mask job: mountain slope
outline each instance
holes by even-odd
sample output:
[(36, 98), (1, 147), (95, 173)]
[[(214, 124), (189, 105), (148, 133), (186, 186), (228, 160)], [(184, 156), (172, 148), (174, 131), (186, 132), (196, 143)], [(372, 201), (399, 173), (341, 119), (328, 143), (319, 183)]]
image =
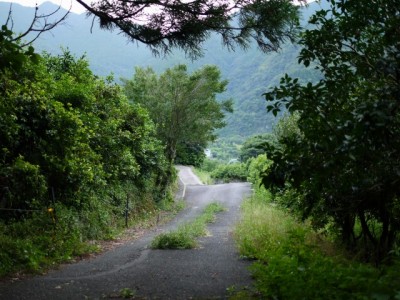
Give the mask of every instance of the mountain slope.
[[(264, 54), (254, 47), (246, 51), (240, 50), (230, 52), (222, 46), (220, 39), (214, 35), (204, 44), (204, 57), (195, 61), (187, 60), (182, 52), (176, 51), (165, 59), (153, 56), (146, 46), (132, 43), (128, 43), (127, 39), (116, 32), (112, 32), (100, 30), (95, 22), (84, 15), (70, 13), (66, 21), (49, 33), (45, 33), (36, 40), (34, 45), (37, 50), (57, 54), (61, 52), (61, 47), (67, 48), (77, 56), (86, 55), (94, 73), (104, 77), (113, 72), (116, 79), (132, 77), (135, 66), (150, 67), (159, 72), (179, 63), (188, 64), (190, 71), (206, 64), (215, 64), (220, 68), (224, 79), (229, 81), (227, 92), (220, 98), (233, 98), (235, 112), (227, 117), (228, 126), (220, 131), (220, 138), (234, 137), (242, 139), (254, 134), (269, 131), (276, 120), (272, 115), (266, 112), (266, 103), (262, 95), (270, 87), (278, 83), (281, 76), (286, 73), (308, 79), (316, 78), (315, 72), (303, 68), (297, 64), (297, 59), (299, 48), (290, 44), (284, 45), (279, 53)], [(34, 14), (34, 9), (13, 4), (14, 31), (20, 32), (26, 29)], [(0, 2), (0, 25), (6, 21), (9, 4)], [(48, 2), (40, 5), (39, 12), (44, 13), (53, 11), (58, 7)], [(303, 15), (308, 15), (317, 8), (318, 4), (310, 4)], [(66, 11), (61, 11), (55, 17), (62, 15)]]

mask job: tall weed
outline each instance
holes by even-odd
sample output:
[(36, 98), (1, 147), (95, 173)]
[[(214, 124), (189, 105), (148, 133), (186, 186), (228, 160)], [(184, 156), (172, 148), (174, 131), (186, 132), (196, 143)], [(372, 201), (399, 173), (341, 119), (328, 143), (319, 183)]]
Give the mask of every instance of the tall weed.
[(251, 268), (256, 280), (255, 286), (265, 299), (400, 299), (400, 286), (399, 282), (400, 274), (399, 264), (379, 268), (353, 261), (349, 261), (338, 251), (331, 255), (324, 251), (327, 241), (320, 243), (323, 238), (315, 238), (316, 234), (307, 224), (297, 222), (291, 215), (275, 206), (264, 197), (260, 197), (260, 193), (257, 193), (243, 204), (243, 216), (235, 231), (235, 236), (240, 252), (244, 256), (255, 260)]
[(150, 246), (154, 249), (191, 249), (197, 246), (196, 238), (207, 234), (206, 225), (207, 223), (211, 223), (215, 221), (215, 214), (224, 210), (224, 209), (220, 204), (216, 203), (210, 203), (205, 209), (202, 214), (198, 217), (192, 222), (181, 225), (175, 231), (171, 231), (157, 235)]

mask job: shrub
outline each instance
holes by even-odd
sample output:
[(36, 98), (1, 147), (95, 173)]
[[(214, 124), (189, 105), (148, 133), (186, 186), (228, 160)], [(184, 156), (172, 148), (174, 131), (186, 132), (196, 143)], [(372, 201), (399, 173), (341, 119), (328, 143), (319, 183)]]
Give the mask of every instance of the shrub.
[(203, 162), (200, 167), (200, 169), (207, 172), (211, 172), (215, 170), (218, 166), (222, 164), (220, 160), (206, 158)]
[(272, 161), (268, 160), (266, 154), (261, 154), (256, 157), (252, 158), (250, 158), (247, 162), (248, 168), (247, 166), (248, 171), (247, 180), (252, 183), (258, 186), (259, 185), (261, 184), (261, 174), (266, 172), (272, 163)]
[(247, 173), (246, 169), (245, 164), (241, 163), (234, 163), (230, 164), (222, 165), (219, 166), (211, 173), (211, 177), (217, 180), (220, 180), (226, 183), (227, 182), (242, 181), (246, 181), (247, 177)]
[[(273, 205), (269, 200), (256, 195), (243, 204), (243, 217), (235, 232), (235, 237), (242, 255), (256, 260), (251, 269), (256, 280), (256, 287), (264, 299), (397, 299), (400, 294), (400, 288), (398, 284), (399, 272), (399, 263), (379, 268), (353, 261), (349, 261), (337, 251), (333, 251), (334, 255), (328, 255), (325, 238), (315, 233), (307, 224), (298, 222), (286, 212)], [(335, 248), (332, 244), (330, 249)]]

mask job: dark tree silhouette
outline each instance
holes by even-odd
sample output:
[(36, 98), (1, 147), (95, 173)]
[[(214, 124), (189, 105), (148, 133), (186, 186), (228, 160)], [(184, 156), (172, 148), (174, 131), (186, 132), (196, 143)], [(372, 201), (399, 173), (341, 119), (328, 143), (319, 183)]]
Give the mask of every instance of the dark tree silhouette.
[(109, 30), (118, 29), (132, 41), (146, 43), (155, 54), (167, 54), (174, 48), (182, 49), (189, 57), (195, 58), (202, 55), (201, 45), (213, 32), (222, 36), (222, 43), (230, 49), (237, 47), (247, 48), (252, 40), (256, 41), (260, 49), (266, 52), (277, 50), (283, 41), (293, 39), (298, 26), (298, 7), (290, 0), (222, 0), (218, 1), (208, 0), (181, 1), (175, 0), (98, 0), (89, 5), (82, 0), (75, 0), (88, 10), (88, 14), (98, 18), (101, 27)]

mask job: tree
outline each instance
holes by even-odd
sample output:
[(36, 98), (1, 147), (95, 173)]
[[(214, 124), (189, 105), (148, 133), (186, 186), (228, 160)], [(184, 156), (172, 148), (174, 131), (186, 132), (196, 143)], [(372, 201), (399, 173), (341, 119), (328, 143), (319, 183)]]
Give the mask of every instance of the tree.
[(298, 8), (290, 0), (240, 0), (232, 1), (224, 0), (218, 1), (204, 0), (186, 1), (164, 0), (139, 1), (135, 0), (116, 0), (112, 1), (102, 0), (95, 1), (90, 5), (83, 0), (75, 0), (86, 8), (89, 14), (99, 18), (101, 28), (112, 30), (116, 28), (126, 35), (131, 41), (137, 41), (147, 44), (156, 53), (166, 54), (170, 52), (172, 48), (180, 48), (193, 58), (202, 54), (201, 45), (209, 36), (212, 31), (221, 35), (223, 43), (233, 50), (236, 44), (244, 48), (249, 46), (250, 40), (255, 40), (260, 48), (264, 51), (277, 50), (282, 42), (293, 37), (298, 24)]
[(144, 108), (129, 104), (120, 86), (116, 85), (111, 78), (104, 80), (97, 77), (88, 68), (88, 63), (84, 57), (77, 59), (67, 51), (55, 57), (46, 54), (42, 56), (35, 54), (32, 47), (27, 50), (14, 41), (11, 32), (4, 26), (0, 32), (0, 57), (6, 57), (7, 61), (0, 64), (0, 207), (8, 209), (41, 209), (49, 204), (54, 195), (57, 203), (80, 210), (108, 202), (118, 207), (116, 191), (126, 200), (126, 194), (133, 190), (151, 190), (151, 200), (159, 200), (164, 194), (166, 187), (161, 179), (169, 170), (160, 141), (155, 138), (155, 128)]
[(76, 58), (67, 51), (57, 56), (37, 55), (32, 47), (24, 47), (14, 40), (11, 32), (4, 25), (0, 31), (0, 214), (1, 239), (0, 272), (4, 274), (20, 269), (38, 270), (39, 266), (46, 266), (52, 261), (59, 261), (82, 253), (82, 241), (109, 237), (118, 224), (124, 210), (126, 215), (136, 215), (144, 210), (148, 213), (156, 209), (156, 202), (166, 198), (167, 182), (163, 179), (169, 175), (170, 166), (164, 157), (162, 145), (155, 137), (155, 127), (144, 108), (129, 103), (120, 86), (113, 83), (113, 78), (101, 79), (92, 73), (85, 58)]
[(224, 112), (232, 112), (231, 100), (217, 101), (216, 95), (225, 91), (227, 82), (220, 79), (220, 72), (216, 66), (206, 66), (188, 75), (186, 65), (179, 65), (173, 68), (168, 69), (158, 77), (152, 69), (137, 68), (132, 80), (123, 79), (123, 84), (126, 94), (131, 101), (145, 107), (149, 112), (152, 119), (156, 125), (158, 138), (164, 143), (166, 156), (171, 163), (175, 160), (177, 149), (179, 145), (183, 148), (188, 144), (200, 146), (205, 148), (207, 143), (216, 139), (215, 130), (224, 126)]
[(37, 62), (39, 57), (34, 51), (33, 47), (26, 48), (15, 42), (12, 31), (8, 29), (7, 25), (2, 25), (0, 32), (0, 73), (3, 74), (7, 72), (11, 72), (15, 75), (20, 72), (24, 64), (28, 61)]
[(184, 143), (186, 142), (179, 144), (178, 143), (177, 148), (175, 162), (176, 164), (185, 165), (191, 165), (196, 167), (200, 167), (204, 161), (206, 157), (205, 150), (205, 146), (200, 144)]
[(272, 147), (277, 143), (274, 135), (270, 133), (255, 135), (247, 139), (243, 144), (240, 150), (240, 160), (245, 163), (249, 158), (254, 158), (262, 154), (265, 154)]
[[(64, 22), (68, 15), (70, 11), (69, 10), (61, 15), (59, 13), (62, 9), (61, 5), (56, 9), (50, 12), (46, 13), (39, 13), (39, 8), (36, 4), (32, 19), (28, 27), (21, 33), (12, 36), (11, 41), (14, 42), (18, 41), (22, 43), (22, 47), (23, 46), (31, 45), (41, 34), (45, 32), (50, 31), (56, 27)], [(11, 2), (7, 18), (3, 26), (7, 27), (11, 31), (13, 31), (13, 24), (14, 26), (13, 15), (12, 4)], [(26, 41), (24, 39), (28, 37), (30, 38)]]
[[(303, 33), (301, 43), (304, 47), (298, 60), (308, 67), (313, 62), (325, 77), (316, 84), (299, 85), (298, 80), (285, 76), (281, 81), (281, 85), (265, 95), (270, 103), (269, 110), (277, 113), (282, 105), (299, 115), (298, 126), (301, 133), (296, 138), (281, 142), (286, 145), (285, 150), (272, 168), (276, 172), (265, 176), (264, 183), (270, 186), (277, 173), (284, 174), (284, 179), (304, 197), (300, 207), (305, 217), (311, 215), (316, 225), (321, 226), (333, 221), (347, 245), (353, 247), (359, 243), (378, 263), (387, 256), (394, 244), (400, 228), (400, 143), (398, 137), (400, 133), (400, 59), (399, 24), (400, 2), (395, 0), (368, 2), (352, 0), (331, 0), (331, 9), (318, 11), (309, 21), (315, 27)], [(360, 233), (356, 229), (356, 223), (361, 226)]]

